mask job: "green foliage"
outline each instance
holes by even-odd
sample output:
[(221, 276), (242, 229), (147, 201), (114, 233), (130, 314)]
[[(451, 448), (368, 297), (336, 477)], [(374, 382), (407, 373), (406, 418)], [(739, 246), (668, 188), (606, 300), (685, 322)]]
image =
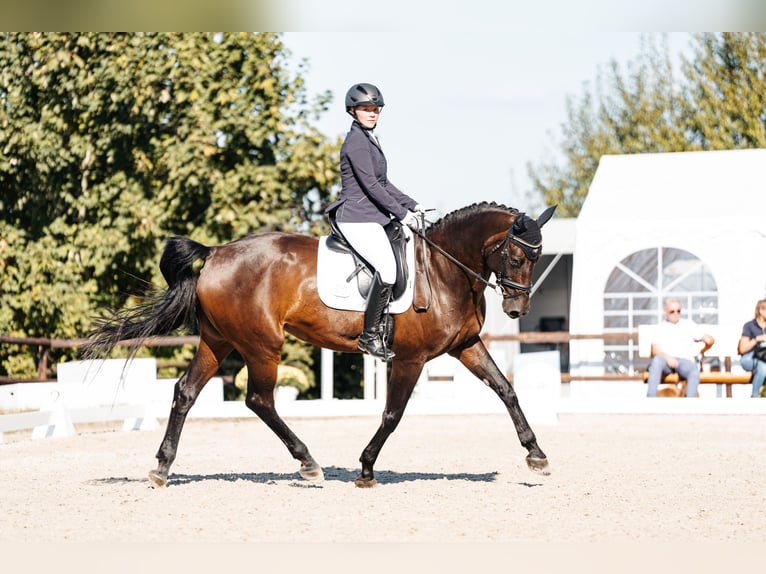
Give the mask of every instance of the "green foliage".
[[(307, 374), (299, 367), (280, 364), (277, 371), (276, 387), (285, 386), (290, 386), (296, 388), (301, 394), (311, 388)], [(248, 370), (246, 365), (236, 374), (234, 381), (234, 386), (237, 392), (227, 400), (244, 400), (246, 395), (248, 379)]]
[[(364, 379), (364, 358), (362, 354), (346, 353), (333, 353), (334, 373), (334, 385), (333, 393), (336, 398), (345, 399), (360, 399), (364, 397), (364, 386), (366, 382)], [(390, 362), (389, 364), (389, 377), (390, 375)]]
[[(163, 285), (157, 264), (165, 236), (183, 234), (208, 244), (218, 244), (267, 228), (312, 230), (322, 225), (320, 208), (339, 178), (335, 159), (341, 142), (329, 140), (310, 125), (328, 106), (328, 93), (308, 101), (301, 75), (289, 66), (289, 55), (278, 34), (153, 33), (149, 34), (2, 33), (0, 45), (0, 333), (19, 336), (82, 337), (89, 331), (91, 320), (101, 309), (135, 303), (131, 296)], [(15, 376), (34, 376), (17, 356), (19, 349), (7, 345), (0, 348), (2, 371)], [(73, 351), (56, 351), (53, 361), (69, 357)]]
[(693, 59), (682, 59), (682, 79), (678, 80), (671, 63), (666, 42), (646, 42), (638, 59), (628, 63), (626, 72), (613, 60), (605, 77), (600, 75), (595, 93), (585, 83), (583, 95), (578, 99), (570, 98), (567, 103), (567, 122), (562, 125), (562, 138), (558, 146), (563, 165), (555, 159), (547, 159), (535, 166), (530, 163), (527, 167), (534, 189), (546, 204), (558, 203), (560, 216), (577, 216), (602, 155), (640, 153), (766, 147), (766, 36), (756, 33), (696, 34)]
[[(364, 395), (364, 359), (363, 354), (334, 352), (332, 356), (333, 366), (333, 389), (332, 394), (334, 398), (343, 399), (361, 399)], [(320, 398), (320, 390), (317, 386), (304, 393), (306, 398)], [(316, 364), (323, 360), (321, 356), (321, 349), (315, 348), (313, 352), (313, 358)]]
[(766, 36), (762, 33), (725, 33), (721, 34), (705, 34), (697, 36), (693, 59), (684, 61), (682, 65), (687, 81), (684, 92), (684, 117), (692, 149), (713, 150), (766, 147)]

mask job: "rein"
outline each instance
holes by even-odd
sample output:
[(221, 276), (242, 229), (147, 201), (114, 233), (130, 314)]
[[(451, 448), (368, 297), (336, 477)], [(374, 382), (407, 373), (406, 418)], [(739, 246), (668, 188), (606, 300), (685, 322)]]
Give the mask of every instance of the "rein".
[[(418, 229), (419, 230), (411, 230), (423, 240), (445, 257), (475, 279), (496, 290), (498, 286), (480, 275), (465, 265), (432, 241), (426, 237), (426, 235)], [(427, 261), (427, 258), (424, 262), (424, 265)]]
[[(411, 230), (425, 242), (454, 264), (478, 281), (493, 289), (504, 297), (513, 297), (507, 294), (506, 289), (510, 289), (527, 294), (531, 292), (533, 286), (518, 283), (504, 277), (496, 272), (498, 279), (497, 284), (489, 281), (465, 265), (432, 241), (419, 229)], [(523, 249), (528, 258), (535, 260), (539, 257), (541, 244), (533, 245), (522, 240), (514, 235), (511, 227), (504, 239), (488, 252), (488, 257), (500, 249), (504, 249), (509, 242), (513, 242)], [(429, 293), (431, 293), (430, 273), (427, 266), (428, 258), (424, 256), (424, 269), (429, 287)], [(426, 311), (430, 306), (430, 296), (429, 301), (425, 307), (415, 306), (416, 311)], [(421, 227), (425, 228), (425, 217), (421, 216)], [(506, 251), (501, 251), (502, 261), (507, 257)]]

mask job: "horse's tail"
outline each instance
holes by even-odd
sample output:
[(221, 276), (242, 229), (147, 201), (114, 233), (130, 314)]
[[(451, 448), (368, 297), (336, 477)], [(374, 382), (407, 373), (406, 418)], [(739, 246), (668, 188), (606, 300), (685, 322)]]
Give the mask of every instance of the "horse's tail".
[(135, 307), (118, 310), (109, 310), (108, 316), (96, 320), (88, 342), (83, 348), (83, 355), (87, 358), (96, 358), (105, 357), (120, 341), (131, 340), (131, 347), (130, 357), (134, 356), (143, 341), (149, 337), (166, 335), (182, 327), (196, 333), (198, 304), (196, 292), (197, 273), (212, 249), (184, 237), (171, 237), (167, 240), (160, 262), (160, 269), (168, 285), (167, 291), (149, 294), (143, 303)]

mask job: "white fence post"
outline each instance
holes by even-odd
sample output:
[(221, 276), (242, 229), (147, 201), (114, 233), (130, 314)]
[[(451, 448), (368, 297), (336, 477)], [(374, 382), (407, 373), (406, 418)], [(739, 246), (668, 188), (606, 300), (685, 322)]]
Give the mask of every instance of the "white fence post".
[(320, 398), (323, 400), (333, 400), (334, 382), (334, 354), (332, 350), (323, 348), (321, 350), (321, 367)]

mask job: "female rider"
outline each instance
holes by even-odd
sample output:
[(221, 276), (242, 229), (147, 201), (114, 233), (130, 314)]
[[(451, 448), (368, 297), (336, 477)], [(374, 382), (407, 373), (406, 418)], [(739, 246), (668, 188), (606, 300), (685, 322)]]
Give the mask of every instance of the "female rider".
[(346, 239), (363, 259), (373, 268), (374, 274), (367, 300), (363, 331), (359, 338), (358, 349), (389, 362), (395, 354), (385, 346), (383, 321), (396, 277), (396, 261), (384, 226), (395, 219), (411, 227), (417, 226), (416, 212), (423, 213), (425, 209), (413, 199), (401, 191), (388, 180), (386, 159), (374, 133), (384, 102), (383, 95), (377, 87), (368, 83), (357, 83), (349, 89), (345, 98), (346, 110), (354, 119), (340, 151), (341, 187), (339, 199), (325, 210), (336, 220), (338, 227)]

